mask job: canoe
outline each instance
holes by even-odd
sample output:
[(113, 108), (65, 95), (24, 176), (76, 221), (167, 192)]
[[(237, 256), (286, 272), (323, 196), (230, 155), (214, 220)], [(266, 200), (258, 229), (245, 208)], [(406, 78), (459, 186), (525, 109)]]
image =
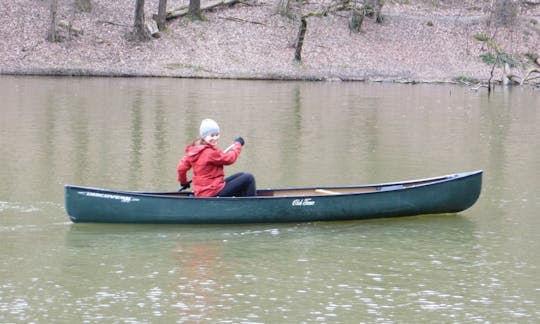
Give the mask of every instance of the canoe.
[(418, 215), (423, 214), (457, 213), (471, 207), (477, 200), (481, 192), (482, 180), (482, 170), (417, 180), (378, 184), (334, 187), (319, 187), (268, 189), (257, 189), (257, 196), (249, 197), (223, 197), (197, 198), (190, 192), (155, 192), (121, 191), (69, 185), (65, 185), (65, 202), (67, 214), (73, 222), (117, 223), (153, 223), (204, 224), (254, 223), (300, 222), (351, 220)]

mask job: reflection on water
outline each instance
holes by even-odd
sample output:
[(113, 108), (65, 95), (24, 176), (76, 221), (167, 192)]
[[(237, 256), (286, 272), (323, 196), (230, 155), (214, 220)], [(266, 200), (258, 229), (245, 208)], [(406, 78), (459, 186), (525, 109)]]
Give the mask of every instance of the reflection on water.
[[(0, 166), (0, 322), (97, 321), (120, 322), (309, 322), (532, 322), (539, 317), (538, 240), (539, 174), (540, 98), (537, 91), (525, 88), (499, 89), (491, 95), (453, 86), (340, 83), (266, 82), (168, 79), (36, 78), (1, 77)], [(461, 214), (358, 222), (216, 226), (175, 226), (70, 224), (63, 207), (64, 183), (135, 190), (173, 190), (177, 188), (175, 167), (185, 145), (195, 138), (201, 118), (217, 119), (223, 131), (220, 146), (225, 147), (240, 134), (247, 142), (238, 163), (226, 169), (229, 174), (243, 169), (254, 173), (261, 187), (356, 184), (403, 180), (484, 168), (484, 189), (476, 205)]]
[[(69, 266), (64, 272), (76, 272), (99, 263), (98, 271), (90, 277), (78, 278), (70, 289), (80, 286), (80, 279), (86, 282), (84, 290), (96, 299), (90, 306), (101, 303), (115, 304), (120, 313), (138, 312), (189, 321), (197, 320), (214, 321), (220, 319), (234, 322), (249, 321), (300, 321), (305, 320), (330, 321), (335, 317), (347, 322), (357, 319), (358, 312), (365, 314), (365, 320), (381, 318), (391, 320), (394, 313), (414, 309), (421, 313), (410, 319), (431, 319), (421, 314), (422, 310), (444, 308), (449, 314), (459, 314), (465, 298), (481, 298), (483, 291), (455, 283), (484, 280), (480, 260), (469, 262), (478, 258), (475, 251), (474, 224), (461, 216), (444, 216), (436, 218), (420, 218), (391, 221), (319, 223), (295, 225), (197, 226), (112, 226), (81, 224), (72, 225), (66, 237), (68, 256), (62, 263)], [(133, 291), (118, 295), (124, 287), (133, 287)], [(108, 254), (100, 254), (105, 247)], [(450, 280), (453, 284), (440, 284)], [(463, 255), (456, 250), (469, 252)]]

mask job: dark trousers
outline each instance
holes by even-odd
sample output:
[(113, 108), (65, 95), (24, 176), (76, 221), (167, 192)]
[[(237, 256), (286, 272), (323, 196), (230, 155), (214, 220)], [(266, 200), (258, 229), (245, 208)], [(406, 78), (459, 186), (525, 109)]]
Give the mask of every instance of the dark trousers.
[(237, 173), (226, 178), (225, 180), (226, 186), (219, 192), (218, 196), (225, 197), (234, 197), (256, 196), (256, 185), (255, 178), (249, 173)]

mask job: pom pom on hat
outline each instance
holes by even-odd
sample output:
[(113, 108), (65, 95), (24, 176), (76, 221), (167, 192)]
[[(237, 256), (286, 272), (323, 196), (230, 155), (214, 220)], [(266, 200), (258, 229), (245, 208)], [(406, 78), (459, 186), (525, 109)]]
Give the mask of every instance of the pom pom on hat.
[(220, 129), (218, 125), (214, 120), (210, 119), (205, 119), (201, 122), (200, 129), (200, 138), (204, 138), (209, 135), (215, 133), (220, 133)]

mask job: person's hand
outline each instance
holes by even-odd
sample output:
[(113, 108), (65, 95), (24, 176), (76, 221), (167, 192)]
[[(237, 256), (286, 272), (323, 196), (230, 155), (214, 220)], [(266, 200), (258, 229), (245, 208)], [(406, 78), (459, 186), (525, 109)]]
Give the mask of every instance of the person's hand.
[(181, 183), (181, 185), (178, 191), (179, 192), (184, 190), (188, 188), (190, 188), (191, 181), (190, 181), (186, 183)]
[(237, 137), (235, 140), (235, 142), (239, 142), (243, 147), (245, 143), (245, 142), (243, 138), (241, 137)]

